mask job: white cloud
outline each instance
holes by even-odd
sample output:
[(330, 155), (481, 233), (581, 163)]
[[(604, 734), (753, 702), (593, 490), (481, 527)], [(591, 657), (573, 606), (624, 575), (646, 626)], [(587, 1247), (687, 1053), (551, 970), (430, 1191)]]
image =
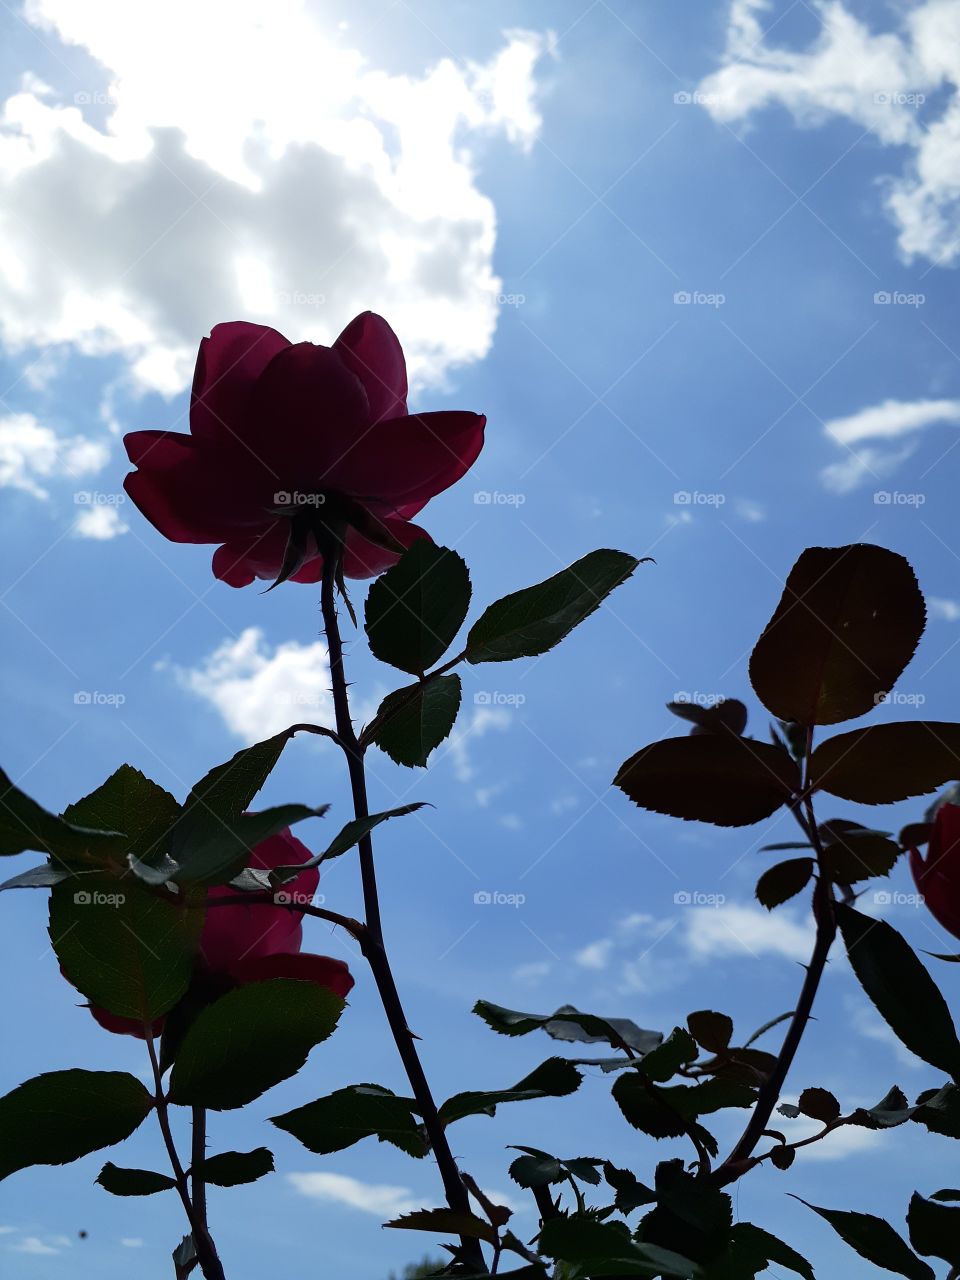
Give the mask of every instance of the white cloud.
[(890, 448), (889, 441), (913, 436), (928, 427), (943, 423), (960, 424), (960, 400), (924, 400), (909, 402), (888, 399), (879, 404), (867, 407), (852, 415), (829, 420), (824, 427), (825, 436), (847, 451), (842, 460), (828, 465), (821, 472), (821, 480), (828, 490), (841, 494), (849, 492), (870, 479), (877, 481), (894, 471), (913, 451), (915, 444), (910, 440), (904, 445)]
[(770, 955), (803, 962), (808, 962), (813, 942), (813, 929), (809, 921), (797, 919), (783, 908), (771, 913), (759, 906), (727, 902), (717, 906), (692, 906), (684, 908), (682, 920), (684, 946), (692, 958), (703, 960), (732, 956), (751, 956), (755, 958)]
[(206, 701), (220, 713), (228, 729), (247, 743), (259, 741), (298, 722), (332, 725), (333, 713), (326, 645), (321, 642), (305, 645), (290, 641), (271, 648), (258, 628), (248, 627), (234, 640), (226, 640), (196, 668), (186, 668), (164, 661), (157, 664), (157, 670), (171, 670), (180, 685)]
[(76, 517), (73, 527), (74, 536), (96, 540), (109, 540), (128, 531), (128, 527), (120, 517), (116, 507), (112, 505), (99, 504), (87, 507)]
[(144, 1239), (137, 1237), (127, 1237), (120, 1240), (121, 1246), (127, 1248), (142, 1248), (144, 1244)]
[(609, 963), (614, 944), (612, 939), (607, 938), (598, 940), (584, 947), (575, 953), (574, 958), (575, 962), (582, 967), (590, 970), (599, 971), (607, 968)]
[[(471, 749), (474, 744), (492, 731), (502, 732), (507, 730), (511, 723), (511, 712), (503, 707), (480, 706), (475, 708), (472, 716), (463, 726), (455, 729), (447, 741), (447, 752), (451, 757), (456, 778), (460, 783), (469, 783), (475, 779), (477, 772)], [(497, 789), (486, 788), (476, 788), (475, 800), (483, 808)]]
[(50, 88), (31, 77), (4, 103), (0, 117), (0, 338), (13, 352), (63, 343), (90, 356), (121, 355), (134, 387), (171, 395), (187, 387), (199, 337), (218, 321), (240, 317), (268, 323), (297, 338), (327, 341), (356, 313), (369, 307), (386, 313), (404, 342), (416, 381), (440, 382), (448, 368), (483, 357), (491, 345), (501, 284), (493, 271), (496, 211), (476, 183), (477, 152), (486, 137), (500, 133), (527, 149), (540, 131), (535, 78), (538, 63), (550, 51), (550, 37), (518, 29), (504, 34), (502, 46), (485, 65), (443, 57), (419, 74), (389, 74), (375, 67), (304, 0), (178, 0), (142, 7), (134, 24), (126, 0), (27, 0), (23, 14), (57, 58), (57, 41), (80, 46), (103, 71), (97, 83)]
[(748, 499), (737, 499), (735, 503), (735, 509), (738, 516), (748, 523), (760, 523), (766, 521), (767, 515), (765, 507), (758, 502)]
[(100, 471), (109, 458), (109, 445), (82, 436), (60, 437), (50, 428), (42, 424), (30, 413), (15, 413), (0, 417), (0, 486), (21, 490), (39, 499), (47, 499), (50, 495), (44, 484), (54, 479), (75, 478)]
[(39, 1238), (35, 1236), (26, 1236), (20, 1241), (10, 1247), (11, 1251), (36, 1256), (46, 1256), (57, 1255), (61, 1250), (45, 1243)]
[(933, 620), (953, 622), (960, 620), (960, 602), (948, 598), (928, 597), (927, 602), (928, 616)]
[(531, 962), (517, 967), (513, 970), (513, 976), (517, 981), (534, 985), (541, 981), (550, 974), (552, 967), (549, 962)]
[(936, 262), (951, 263), (960, 255), (960, 103), (960, 9), (954, 0), (923, 0), (895, 11), (898, 30), (877, 32), (861, 21), (839, 0), (812, 0), (811, 10), (821, 18), (820, 32), (803, 50), (777, 45), (776, 23), (767, 20), (771, 0), (732, 0), (724, 65), (699, 85), (700, 101), (722, 122), (746, 121), (766, 107), (782, 104), (801, 126), (815, 126), (835, 117), (845, 118), (872, 135), (881, 145), (908, 149), (904, 169), (884, 183), (886, 209), (898, 230), (899, 245), (905, 257), (923, 256)]
[(393, 1218), (423, 1206), (411, 1194), (410, 1188), (385, 1184), (366, 1183), (349, 1176), (327, 1172), (309, 1172), (287, 1174), (288, 1181), (301, 1195), (324, 1202), (337, 1204), (371, 1214), (382, 1219)]
[(847, 1013), (853, 1030), (865, 1038), (887, 1046), (901, 1065), (914, 1069), (922, 1068), (923, 1063), (903, 1045), (890, 1026), (871, 1008), (863, 1004), (858, 994), (847, 1001)]

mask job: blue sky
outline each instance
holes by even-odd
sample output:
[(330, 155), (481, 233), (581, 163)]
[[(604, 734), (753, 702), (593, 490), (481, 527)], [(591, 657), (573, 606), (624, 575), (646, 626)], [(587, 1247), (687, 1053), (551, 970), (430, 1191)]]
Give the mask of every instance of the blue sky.
[[(880, 718), (959, 718), (960, 567), (955, 520), (960, 336), (955, 303), (960, 224), (954, 189), (960, 8), (954, 0), (883, 4), (567, 2), (276, 4), (142, 7), (36, 0), (3, 11), (0, 145), (0, 486), (3, 768), (49, 807), (60, 810), (127, 760), (179, 795), (214, 762), (297, 719), (330, 717), (315, 591), (291, 584), (266, 596), (213, 582), (208, 549), (167, 545), (120, 495), (125, 468), (119, 433), (141, 427), (185, 429), (186, 389), (198, 340), (218, 320), (249, 318), (322, 342), (368, 306), (392, 320), (412, 358), (416, 408), (470, 408), (488, 414), (488, 445), (469, 477), (429, 506), (423, 524), (470, 563), (477, 607), (602, 545), (656, 558), (558, 650), (538, 661), (468, 669), (458, 735), (415, 775), (370, 753), (374, 805), (428, 798), (436, 807), (385, 829), (378, 843), (388, 941), (436, 1093), (510, 1085), (551, 1052), (551, 1041), (496, 1039), (469, 1011), (476, 997), (542, 1012), (565, 1002), (668, 1030), (694, 1008), (723, 1008), (744, 1033), (792, 1006), (808, 941), (802, 903), (768, 916), (751, 900), (765, 841), (791, 838), (786, 817), (733, 833), (641, 814), (609, 785), (620, 762), (647, 741), (683, 729), (662, 707), (673, 697), (743, 696), (758, 736), (767, 728), (746, 680), (746, 658), (802, 548), (869, 539), (907, 555), (933, 605), (922, 646)], [(231, 1280), (303, 1272), (308, 1241), (343, 1280), (371, 1280), (419, 1254), (419, 1241), (380, 1231), (385, 1214), (439, 1199), (435, 1170), (369, 1143), (318, 1161), (263, 1120), (353, 1081), (405, 1087), (361, 964), (343, 1026), (299, 1078), (212, 1127), (217, 1149), (272, 1146), (279, 1173), (251, 1188), (212, 1194), (212, 1218)], [(124, 1204), (96, 1188), (97, 1156), (62, 1170), (28, 1170), (0, 1186), (2, 1271), (14, 1278), (164, 1276), (182, 1224), (173, 1197)], [(735, 1210), (805, 1249), (823, 1273), (873, 1274), (785, 1192), (902, 1221), (910, 1193), (955, 1183), (949, 1140), (902, 1131), (817, 1146), (785, 1176), (767, 1169), (738, 1185)], [(8, 1039), (0, 1089), (53, 1066), (145, 1068), (139, 1046), (101, 1033), (57, 974), (40, 893), (4, 897)], [(519, 1233), (532, 1234), (536, 1217), (506, 1176), (509, 1141), (614, 1158), (642, 1173), (670, 1152), (626, 1127), (599, 1076), (572, 1098), (460, 1122), (454, 1149), (482, 1184), (517, 1201)], [(846, 1106), (875, 1102), (896, 1081), (911, 1095), (937, 1078), (892, 1042), (837, 954), (790, 1084), (832, 1087)], [(263, 798), (334, 803), (325, 828), (349, 816), (341, 762), (331, 746), (301, 741), (290, 747)], [(930, 951), (954, 946), (906, 897), (914, 887), (901, 866), (881, 888), (904, 901), (867, 903)], [(361, 715), (397, 682), (355, 642), (347, 655)], [(358, 910), (357, 868), (342, 858), (320, 886), (331, 908)], [(160, 1168), (160, 1139), (148, 1125), (112, 1159)], [(309, 925), (307, 946), (350, 958), (346, 940)], [(920, 801), (881, 815), (891, 829), (921, 813)], [(474, 903), (483, 891), (524, 897), (521, 906)], [(319, 821), (301, 829), (309, 843), (326, 838)]]

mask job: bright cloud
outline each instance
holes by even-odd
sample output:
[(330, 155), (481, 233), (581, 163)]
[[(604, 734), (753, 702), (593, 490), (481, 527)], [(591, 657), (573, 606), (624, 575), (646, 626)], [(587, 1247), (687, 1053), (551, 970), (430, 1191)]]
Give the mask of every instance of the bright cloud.
[(806, 49), (778, 46), (771, 0), (731, 0), (724, 65), (699, 85), (700, 99), (716, 119), (728, 123), (748, 120), (756, 113), (772, 105), (783, 105), (801, 125), (816, 126), (831, 118), (845, 118), (872, 135), (881, 145), (906, 149), (907, 161), (902, 171), (888, 178), (883, 188), (885, 208), (897, 228), (900, 248), (907, 259), (919, 256), (947, 265), (960, 255), (960, 115), (960, 9), (954, 0), (923, 0), (901, 9), (897, 30), (876, 32), (838, 0), (813, 0), (809, 8), (822, 20), (819, 33)]
[(701, 960), (735, 956), (778, 956), (789, 960), (808, 961), (813, 943), (813, 929), (809, 922), (801, 922), (782, 909), (773, 914), (761, 907), (748, 904), (725, 903), (718, 906), (692, 906), (684, 909), (683, 924), (683, 941), (689, 956)]
[(337, 1204), (371, 1214), (383, 1219), (392, 1218), (411, 1211), (421, 1206), (407, 1187), (363, 1182), (350, 1176), (328, 1172), (289, 1173), (288, 1180), (297, 1192), (307, 1197), (328, 1203)]
[(926, 602), (929, 616), (932, 620), (954, 622), (960, 620), (960, 602), (948, 598), (928, 597)]
[[(823, 428), (827, 437), (844, 450), (844, 458), (821, 469), (821, 481), (829, 491), (844, 494), (871, 480), (878, 481), (895, 470), (913, 451), (915, 443), (911, 438), (929, 426), (944, 424), (960, 425), (960, 400), (948, 399), (907, 402), (888, 399), (877, 405), (867, 407), (854, 414), (828, 421)], [(890, 442), (908, 437), (908, 443), (893, 447)]]
[(172, 395), (187, 387), (198, 338), (219, 320), (241, 317), (270, 324), (300, 338), (328, 342), (352, 315), (368, 307), (385, 312), (401, 336), (416, 380), (438, 382), (451, 367), (483, 357), (492, 341), (501, 283), (493, 272), (496, 212), (475, 179), (477, 146), (498, 131), (526, 149), (540, 130), (534, 73), (550, 46), (549, 37), (525, 31), (506, 32), (501, 49), (484, 65), (443, 57), (419, 75), (392, 75), (376, 68), (302, 0), (211, 0), (203, 5), (181, 0), (131, 11), (125, 0), (26, 0), (25, 17), (46, 42), (79, 45), (104, 71), (90, 86), (51, 87), (28, 75), (0, 111), (0, 339), (13, 352), (68, 343), (88, 356), (121, 355), (135, 387)]
[(45, 486), (50, 480), (79, 477), (95, 473), (104, 467), (109, 457), (109, 445), (81, 436), (61, 437), (49, 427), (43, 425), (30, 413), (15, 413), (0, 417), (0, 486), (21, 490), (39, 499), (48, 499), (49, 493)]
[(115, 506), (109, 505), (94, 505), (82, 509), (74, 522), (73, 531), (75, 536), (96, 540), (109, 540), (128, 531), (128, 526), (122, 521)]
[(59, 1248), (53, 1247), (35, 1236), (27, 1236), (10, 1247), (11, 1251), (34, 1256), (47, 1256), (56, 1255), (60, 1252)]
[(290, 641), (271, 648), (259, 628), (249, 627), (233, 640), (227, 640), (195, 668), (187, 668), (164, 662), (156, 664), (159, 670), (170, 669), (181, 686), (204, 700), (220, 713), (228, 729), (245, 742), (253, 744), (298, 722), (333, 724), (333, 713), (326, 645), (321, 642), (305, 645)]

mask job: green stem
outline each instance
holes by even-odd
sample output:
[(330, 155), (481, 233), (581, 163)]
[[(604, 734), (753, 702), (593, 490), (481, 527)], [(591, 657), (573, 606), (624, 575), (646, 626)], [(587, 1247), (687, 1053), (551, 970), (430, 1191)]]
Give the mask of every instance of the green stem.
[[(470, 1213), (469, 1197), (452, 1153), (396, 987), (384, 942), (372, 841), (369, 832), (358, 843), (365, 918), (363, 931), (358, 940), (373, 974), (388, 1023), (417, 1103), (442, 1178), (448, 1206), (457, 1212)], [(339, 552), (326, 555), (321, 588), (321, 609), (328, 650), (337, 734), (347, 762), (355, 816), (359, 820), (369, 816), (364, 760), (364, 749), (357, 737), (351, 718), (336, 600), (336, 588)], [(486, 1265), (479, 1244), (473, 1237), (461, 1236), (462, 1256), (477, 1268)]]

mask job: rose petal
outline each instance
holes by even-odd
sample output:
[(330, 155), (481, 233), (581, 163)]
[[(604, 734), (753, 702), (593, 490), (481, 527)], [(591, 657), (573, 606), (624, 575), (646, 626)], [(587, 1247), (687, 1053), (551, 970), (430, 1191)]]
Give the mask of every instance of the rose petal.
[(347, 367), (359, 378), (365, 388), (369, 405), (369, 420), (373, 423), (407, 415), (406, 401), (408, 388), (405, 360), (401, 345), (390, 325), (380, 315), (367, 311), (358, 316), (347, 326), (334, 343), (333, 348)]
[(369, 422), (369, 406), (363, 384), (330, 348), (302, 342), (287, 348), (272, 359), (254, 386), (245, 440), (250, 448), (283, 483), (277, 487), (311, 492), (326, 488), (325, 477), (344, 449), (349, 447)]
[(254, 384), (274, 356), (291, 345), (287, 339), (271, 328), (245, 322), (232, 322), (216, 325), (200, 343), (192, 391), (190, 414), (191, 432), (204, 446), (227, 445), (245, 452), (244, 438), (247, 413)]
[(227, 466), (211, 464), (189, 435), (160, 431), (140, 431), (126, 434), (124, 442), (129, 458), (139, 469), (125, 477), (124, 488), (140, 510), (161, 534), (175, 542), (199, 543), (220, 541), (264, 519), (265, 495), (252, 487), (249, 476), (233, 474)]
[[(90, 1003), (87, 1007), (97, 1023), (104, 1029), (114, 1034), (123, 1034), (132, 1036), (141, 1040), (146, 1040), (144, 1026), (140, 1022), (113, 1014)], [(164, 1026), (164, 1019), (162, 1016), (153, 1023), (151, 1029), (153, 1038), (161, 1034)]]
[(462, 411), (440, 411), (390, 420), (370, 427), (331, 465), (326, 478), (330, 487), (360, 499), (388, 503), (395, 509), (414, 503), (424, 503), (460, 479), (472, 465), (483, 446), (484, 416)]
[[(364, 579), (377, 576), (396, 563), (400, 557), (398, 553), (372, 543), (351, 527), (346, 536), (343, 565), (345, 576), (354, 579)], [(388, 531), (406, 548), (423, 537), (431, 540), (429, 534), (419, 526), (407, 521), (395, 518), (386, 518), (381, 521)]]
[(244, 960), (234, 968), (233, 977), (240, 985), (277, 978), (288, 978), (306, 981), (325, 987), (344, 999), (356, 983), (345, 963), (336, 959), (311, 953), (300, 953), (269, 956)]

